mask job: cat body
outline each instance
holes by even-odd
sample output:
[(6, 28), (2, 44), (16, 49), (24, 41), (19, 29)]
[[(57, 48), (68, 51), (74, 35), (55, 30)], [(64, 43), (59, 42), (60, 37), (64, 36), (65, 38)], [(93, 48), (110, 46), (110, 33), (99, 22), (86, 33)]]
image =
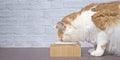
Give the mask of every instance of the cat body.
[(61, 41), (66, 42), (71, 42), (86, 41), (92, 43), (94, 46), (94, 48), (89, 50), (90, 55), (95, 56), (102, 56), (105, 52), (109, 54), (112, 54), (120, 56), (120, 45), (119, 47), (120, 43), (120, 3), (118, 0), (117, 2), (101, 3), (94, 3), (89, 5), (77, 12), (72, 13), (66, 16), (60, 21), (57, 23), (56, 27), (58, 31), (58, 37)]

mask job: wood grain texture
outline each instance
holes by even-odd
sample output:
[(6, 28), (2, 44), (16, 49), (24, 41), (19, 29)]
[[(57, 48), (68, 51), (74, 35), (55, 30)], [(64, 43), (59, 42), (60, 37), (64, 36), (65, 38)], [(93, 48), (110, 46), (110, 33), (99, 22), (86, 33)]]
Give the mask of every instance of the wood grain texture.
[(81, 57), (81, 48), (80, 44), (51, 44), (50, 49), (50, 57)]

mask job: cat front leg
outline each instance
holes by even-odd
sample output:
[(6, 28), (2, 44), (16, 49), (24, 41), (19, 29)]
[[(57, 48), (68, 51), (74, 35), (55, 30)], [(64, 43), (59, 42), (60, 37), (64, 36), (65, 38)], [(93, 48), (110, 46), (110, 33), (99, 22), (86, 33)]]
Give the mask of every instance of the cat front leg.
[(95, 46), (87, 51), (90, 53), (96, 50), (97, 45), (95, 44), (93, 45)]
[(106, 43), (105, 45), (101, 45), (97, 46), (97, 49), (92, 51), (90, 54), (93, 56), (102, 56), (104, 54), (106, 47)]
[(107, 46), (108, 41), (107, 36), (108, 35), (104, 32), (100, 32), (99, 34), (98, 32), (97, 39), (97, 45), (96, 50), (92, 51), (90, 54), (93, 56), (102, 56), (104, 53)]

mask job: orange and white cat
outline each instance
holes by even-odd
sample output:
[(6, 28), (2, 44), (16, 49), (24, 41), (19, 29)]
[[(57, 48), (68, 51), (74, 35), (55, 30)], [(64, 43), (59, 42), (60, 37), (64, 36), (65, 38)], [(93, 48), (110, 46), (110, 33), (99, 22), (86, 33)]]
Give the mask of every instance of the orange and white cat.
[(80, 11), (72, 13), (66, 16), (60, 21), (58, 22), (56, 26), (58, 33), (58, 37), (61, 41), (66, 42), (72, 42), (85, 41), (90, 42), (94, 44), (94, 48), (89, 50), (90, 55), (95, 56), (101, 56), (106, 52), (110, 54), (114, 54), (115, 55), (120, 56), (120, 45), (119, 47), (120, 43), (120, 1), (115, 1), (117, 2), (101, 3), (94, 3), (89, 5), (84, 8), (83, 7)]

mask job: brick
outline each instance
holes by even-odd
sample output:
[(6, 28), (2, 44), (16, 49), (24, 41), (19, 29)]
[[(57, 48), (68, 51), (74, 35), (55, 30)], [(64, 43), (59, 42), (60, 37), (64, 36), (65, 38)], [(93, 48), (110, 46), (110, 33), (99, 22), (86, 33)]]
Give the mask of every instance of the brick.
[(47, 34), (51, 34), (55, 32), (55, 30), (54, 26), (49, 26), (45, 25), (45, 33)]
[(62, 8), (60, 9), (64, 8), (63, 3), (63, 1), (59, 0), (53, 0), (55, 1), (51, 1), (51, 8), (56, 9), (60, 8), (58, 9)]
[(45, 10), (44, 13), (45, 18), (62, 18), (67, 15), (73, 12), (74, 10), (74, 12), (78, 10), (70, 9), (47, 9), (49, 10)]
[[(67, 8), (79, 8), (85, 6), (87, 4), (85, 4), (86, 1), (81, 0), (73, 1), (75, 0), (71, 0), (63, 2), (64, 7)], [(82, 2), (83, 2), (85, 3), (81, 3)]]

